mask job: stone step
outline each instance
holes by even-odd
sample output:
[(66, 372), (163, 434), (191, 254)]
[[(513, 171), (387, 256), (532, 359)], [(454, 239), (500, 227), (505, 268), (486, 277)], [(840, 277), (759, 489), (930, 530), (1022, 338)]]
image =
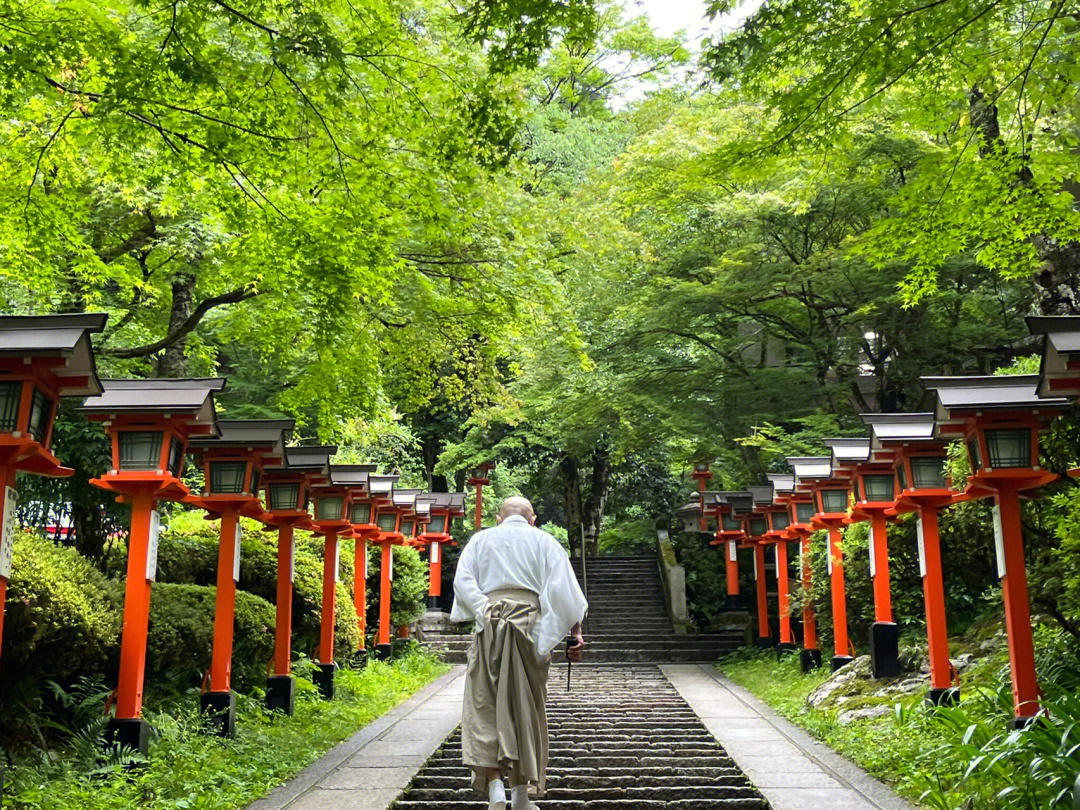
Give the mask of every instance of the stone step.
[[(548, 701), (550, 752), (547, 796), (537, 801), (544, 810), (767, 810), (767, 804), (658, 669), (651, 666), (606, 667), (581, 665), (575, 668), (575, 688), (566, 693), (560, 668), (553, 666)], [(471, 792), (469, 772), (461, 765), (461, 731), (455, 731), (417, 774), (405, 794), (393, 805), (396, 810), (483, 810), (487, 803)]]

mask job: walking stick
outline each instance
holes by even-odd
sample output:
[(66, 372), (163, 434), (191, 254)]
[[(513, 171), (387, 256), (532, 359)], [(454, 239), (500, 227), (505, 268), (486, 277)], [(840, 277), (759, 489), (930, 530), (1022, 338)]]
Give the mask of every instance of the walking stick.
[(572, 663), (569, 657), (569, 649), (576, 644), (576, 640), (572, 633), (566, 638), (567, 652), (567, 692), (571, 692), (571, 671)]

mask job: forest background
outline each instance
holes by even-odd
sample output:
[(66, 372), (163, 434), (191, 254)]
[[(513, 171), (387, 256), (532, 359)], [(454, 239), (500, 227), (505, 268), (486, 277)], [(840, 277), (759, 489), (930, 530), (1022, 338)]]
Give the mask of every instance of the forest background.
[[(920, 375), (1033, 370), (1037, 361), (1022, 316), (1080, 311), (1079, 17), (1065, 0), (870, 0), (778, 0), (758, 7), (729, 35), (690, 51), (683, 35), (659, 37), (645, 18), (616, 2), (484, 0), (456, 5), (424, 0), (223, 3), (217, 0), (5, 2), (0, 49), (0, 299), (6, 312), (106, 311), (111, 321), (95, 344), (103, 375), (230, 377), (218, 407), (230, 419), (284, 415), (297, 419), (296, 439), (339, 443), (339, 461), (373, 461), (402, 471), (404, 483), (459, 490), (471, 465), (497, 457), (492, 498), (518, 490), (532, 496), (541, 517), (593, 552), (633, 551), (649, 545), (656, 520), (680, 505), (694, 461), (711, 460), (720, 489), (758, 483), (789, 455), (818, 453), (822, 436), (862, 434), (858, 412), (927, 409)], [(65, 408), (53, 450), (78, 473), (62, 484), (20, 479), (26, 523), (40, 528), (62, 516), (73, 524), (61, 547), (23, 544), (60, 570), (83, 563), (106, 580), (116, 572), (118, 508), (86, 483), (108, 463), (98, 432)], [(1065, 632), (1080, 641), (1080, 509), (1067, 480), (1026, 514), (1034, 604)], [(993, 602), (992, 538), (984, 505), (955, 509), (943, 527), (951, 615), (973, 617)], [(707, 624), (721, 603), (719, 566), (710, 550), (682, 541), (698, 623)], [(25, 651), (5, 640), (5, 655), (35, 677), (71, 675), (48, 670), (62, 644), (46, 634)], [(901, 525), (895, 546), (897, 592), (918, 598), (912, 529)], [(1046, 466), (1061, 471), (1074, 461), (1078, 423), (1070, 416), (1046, 443)], [(205, 571), (176, 572), (176, 587), (202, 587)], [(2, 690), (22, 688), (4, 668)], [(6, 632), (19, 638), (18, 607)]]

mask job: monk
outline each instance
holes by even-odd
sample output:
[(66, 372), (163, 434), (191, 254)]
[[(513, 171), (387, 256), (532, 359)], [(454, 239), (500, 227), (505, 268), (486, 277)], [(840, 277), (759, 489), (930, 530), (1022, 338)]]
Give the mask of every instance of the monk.
[(588, 606), (565, 551), (551, 535), (534, 527), (536, 516), (529, 500), (516, 496), (503, 501), (496, 526), (476, 533), (464, 548), (455, 573), (452, 622), (476, 621), (476, 631), (468, 657), (462, 725), (463, 763), (473, 771), (473, 789), (489, 798), (489, 810), (504, 810), (507, 806), (505, 779), (511, 784), (511, 810), (536, 810), (529, 797), (530, 790), (544, 793), (548, 758), (548, 736), (545, 704), (552, 649), (571, 632), (575, 643), (566, 650), (569, 661), (580, 661), (584, 644), (580, 626)]

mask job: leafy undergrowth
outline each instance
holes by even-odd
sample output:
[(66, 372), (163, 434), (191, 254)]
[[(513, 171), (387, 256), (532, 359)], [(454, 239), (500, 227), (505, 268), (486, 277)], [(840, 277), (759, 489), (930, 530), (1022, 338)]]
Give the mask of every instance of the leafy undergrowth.
[[(791, 655), (779, 662), (771, 651), (744, 651), (720, 663), (723, 673), (771, 705), (775, 710), (921, 806), (943, 810), (1004, 810), (1047, 810), (1071, 806), (1073, 782), (1080, 771), (1080, 700), (1075, 699), (1077, 675), (1075, 642), (1047, 627), (1036, 633), (1037, 660), (1048, 715), (1029, 730), (1011, 731), (1012, 706), (1006, 652), (1001, 644), (987, 644), (984, 628), (976, 628), (969, 636), (952, 642), (953, 659), (966, 652), (972, 659), (961, 675), (962, 704), (950, 709), (929, 709), (924, 702), (925, 687), (906, 693), (882, 688), (882, 684), (865, 677), (850, 680), (815, 708), (806, 699), (831, 676), (827, 671), (801, 675), (797, 658)], [(853, 717), (851, 712), (878, 708), (877, 716)]]
[(18, 763), (9, 773), (5, 807), (21, 810), (116, 810), (136, 807), (148, 810), (223, 810), (242, 807), (277, 786), (330, 749), (446, 671), (447, 667), (429, 654), (416, 650), (391, 663), (372, 662), (361, 671), (341, 670), (336, 675), (336, 699), (324, 702), (308, 678), (298, 676), (296, 711), (292, 718), (267, 712), (262, 705), (262, 693), (238, 696), (237, 737), (227, 742), (205, 735), (199, 714), (197, 692), (186, 695), (161, 710), (146, 713), (158, 736), (151, 742), (149, 759), (141, 768), (125, 769), (126, 757), (117, 754), (101, 761), (101, 722), (96, 722), (73, 735), (67, 748)]

